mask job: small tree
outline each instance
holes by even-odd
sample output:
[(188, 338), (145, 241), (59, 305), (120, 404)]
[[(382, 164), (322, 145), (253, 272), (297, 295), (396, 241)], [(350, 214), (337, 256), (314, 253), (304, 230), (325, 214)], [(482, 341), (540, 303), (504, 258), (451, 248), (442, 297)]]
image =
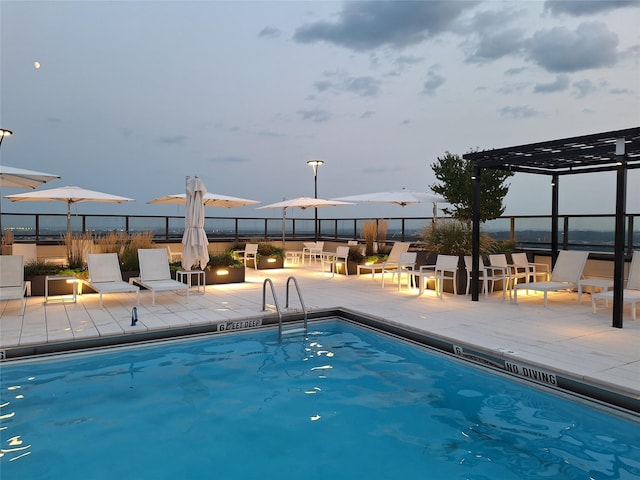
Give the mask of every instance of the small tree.
[[(438, 157), (436, 162), (431, 165), (436, 177), (442, 183), (435, 183), (430, 186), (433, 192), (444, 197), (454, 208), (443, 208), (443, 212), (464, 223), (470, 224), (473, 218), (472, 201), (472, 184), (473, 162), (462, 158), (447, 151), (444, 157)], [(512, 176), (513, 172), (492, 169), (482, 170), (480, 185), (481, 191), (480, 214), (481, 222), (498, 218), (504, 213), (505, 208), (503, 204), (504, 198), (508, 192), (509, 184), (505, 184), (506, 179)]]

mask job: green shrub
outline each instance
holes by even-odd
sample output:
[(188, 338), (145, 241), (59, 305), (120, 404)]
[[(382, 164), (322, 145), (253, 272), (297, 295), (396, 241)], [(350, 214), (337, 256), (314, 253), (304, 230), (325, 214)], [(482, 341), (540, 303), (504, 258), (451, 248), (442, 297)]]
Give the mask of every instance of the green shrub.
[(277, 257), (284, 258), (285, 254), (284, 248), (278, 247), (270, 243), (264, 242), (260, 242), (258, 245), (258, 255), (268, 257)]
[(209, 261), (206, 267), (207, 271), (213, 268), (222, 267), (239, 268), (244, 267), (243, 261), (238, 258), (230, 249), (221, 254), (209, 254)]
[[(439, 221), (424, 228), (421, 233), (421, 240), (425, 249), (430, 252), (438, 254), (453, 255), (472, 255), (472, 229), (470, 225), (456, 220), (439, 220)], [(486, 234), (481, 234), (480, 239), (480, 254), (486, 254), (493, 253), (497, 242)]]

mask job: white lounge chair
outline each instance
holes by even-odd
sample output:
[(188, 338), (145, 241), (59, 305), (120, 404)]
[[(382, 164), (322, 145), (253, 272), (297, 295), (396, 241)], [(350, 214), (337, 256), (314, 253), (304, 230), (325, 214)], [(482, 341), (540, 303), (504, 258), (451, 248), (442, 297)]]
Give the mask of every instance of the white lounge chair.
[(551, 280), (542, 282), (528, 282), (515, 285), (513, 292), (514, 294), (514, 302), (517, 302), (517, 295), (518, 291), (523, 289), (543, 292), (544, 296), (544, 306), (547, 307), (547, 294), (551, 291), (572, 290), (577, 289), (579, 281), (582, 275), (589, 253), (584, 251), (564, 251), (560, 251), (555, 265), (552, 271)]
[(139, 287), (135, 286), (123, 281), (117, 254), (115, 253), (102, 253), (98, 254), (87, 254), (87, 263), (89, 274), (89, 279), (81, 281), (99, 294), (100, 309), (103, 307), (103, 294), (114, 293), (123, 293), (136, 292), (136, 304), (139, 304)]
[(0, 255), (0, 301), (19, 299), (22, 301), (21, 308), (22, 315), (24, 315), (26, 304), (27, 285), (24, 279), (24, 257), (21, 255)]
[(387, 261), (373, 264), (362, 264), (357, 266), (357, 276), (360, 276), (362, 270), (371, 271), (371, 275), (373, 279), (376, 272), (382, 272), (384, 268), (397, 267), (401, 254), (407, 252), (411, 244), (410, 242), (395, 242), (386, 260)]
[(457, 294), (457, 278), (459, 259), (459, 255), (450, 255), (438, 254), (435, 265), (425, 265), (421, 266), (416, 276), (419, 278), (419, 295), (423, 294), (428, 280), (435, 280), (436, 293), (442, 300), (443, 296), (443, 286), (445, 281), (451, 280), (453, 283), (453, 288), (454, 294)]
[[(631, 306), (632, 319), (637, 320), (637, 309), (636, 305), (640, 302), (640, 250), (634, 251), (626, 285), (623, 291), (623, 303), (629, 303)], [(603, 300), (607, 307), (608, 302), (613, 300), (614, 292), (612, 291), (600, 292), (592, 295), (592, 303), (593, 313), (596, 314), (597, 300)]]
[(155, 296), (156, 292), (169, 291), (185, 291), (187, 303), (189, 298), (189, 288), (187, 284), (171, 279), (167, 250), (164, 248), (153, 248), (151, 249), (138, 249), (138, 255), (140, 267), (140, 277), (133, 277), (130, 281), (139, 285), (151, 291), (152, 295), (152, 306), (155, 306)]

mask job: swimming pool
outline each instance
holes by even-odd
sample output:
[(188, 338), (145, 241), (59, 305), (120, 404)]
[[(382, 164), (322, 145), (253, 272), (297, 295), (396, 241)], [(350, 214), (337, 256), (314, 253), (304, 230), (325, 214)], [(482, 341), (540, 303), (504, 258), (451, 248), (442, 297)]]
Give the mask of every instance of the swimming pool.
[(289, 340), (278, 345), (273, 330), (209, 336), (187, 341), (165, 341), (142, 346), (109, 349), (101, 353), (64, 355), (44, 361), (25, 360), (3, 364), (1, 381), (2, 455), (0, 463), (3, 478), (181, 478), (271, 479), (292, 478), (370, 479), (423, 478), (636, 478), (640, 473), (640, 452), (637, 420), (543, 391), (348, 322), (336, 320), (313, 323), (307, 340)]

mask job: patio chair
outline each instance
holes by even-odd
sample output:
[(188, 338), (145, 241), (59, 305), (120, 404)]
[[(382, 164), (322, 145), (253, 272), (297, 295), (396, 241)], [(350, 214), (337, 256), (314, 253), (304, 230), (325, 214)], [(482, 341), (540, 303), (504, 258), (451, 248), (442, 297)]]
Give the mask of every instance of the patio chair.
[(14, 243), (12, 246), (12, 255), (17, 256), (23, 256), (24, 264), (27, 265), (31, 263), (36, 263), (38, 259), (37, 254), (37, 245), (34, 243)]
[(21, 314), (24, 315), (26, 304), (27, 284), (24, 280), (24, 257), (21, 255), (0, 255), (0, 301), (19, 299), (21, 300)]
[(395, 242), (393, 245), (386, 261), (373, 264), (362, 264), (357, 266), (357, 276), (360, 276), (362, 270), (366, 270), (371, 271), (371, 275), (373, 279), (376, 272), (382, 272), (384, 268), (389, 268), (393, 266), (397, 267), (401, 254), (407, 252), (411, 244), (410, 242)]
[(529, 262), (529, 260), (526, 253), (511, 253), (512, 261), (512, 266), (526, 273), (525, 282), (533, 281), (537, 281), (539, 277), (543, 277), (544, 281), (549, 281), (549, 269), (547, 264), (541, 263)]
[(416, 269), (416, 264), (417, 252), (402, 252), (398, 262), (396, 265), (391, 265), (383, 267), (382, 274), (382, 286), (384, 289), (384, 283), (385, 273), (392, 273), (392, 282), (397, 276), (398, 290), (401, 290), (402, 278), (403, 273), (407, 278), (407, 285), (412, 284), (413, 276)]
[(560, 251), (549, 281), (539, 282), (528, 282), (515, 285), (513, 292), (514, 294), (514, 302), (517, 302), (517, 295), (518, 291), (523, 289), (543, 292), (544, 296), (544, 306), (547, 307), (547, 298), (548, 292), (554, 291), (571, 290), (577, 289), (579, 281), (581, 277), (588, 258), (589, 252), (581, 251), (568, 251), (564, 250)]
[(305, 255), (309, 260), (310, 264), (313, 257), (315, 264), (319, 259), (322, 263), (324, 252), (323, 253), (324, 245), (324, 241), (317, 241), (315, 242), (304, 242), (302, 258), (304, 264)]
[(248, 262), (252, 260), (254, 268), (257, 270), (258, 266), (257, 260), (258, 250), (259, 244), (246, 244), (244, 250), (237, 253), (242, 254), (242, 259), (246, 268)]
[(102, 253), (98, 254), (87, 254), (87, 263), (89, 274), (89, 279), (80, 280), (94, 290), (99, 294), (99, 303), (101, 309), (103, 306), (103, 294), (136, 292), (136, 304), (139, 304), (139, 287), (135, 286), (123, 281), (118, 258), (117, 253)]
[(335, 253), (324, 253), (323, 264), (322, 268), (324, 272), (324, 262), (326, 261), (330, 265), (332, 273), (332, 277), (334, 277), (339, 265), (344, 265), (345, 275), (349, 275), (348, 270), (348, 266), (349, 246), (338, 246)]
[[(631, 306), (632, 319), (637, 320), (637, 303), (640, 303), (640, 250), (636, 250), (633, 254), (632, 260), (629, 269), (628, 279), (625, 287), (623, 290), (623, 303), (629, 303)], [(613, 300), (614, 291), (607, 291), (599, 293), (592, 294), (592, 303), (593, 313), (596, 314), (597, 300), (603, 300), (606, 307), (608, 302)]]
[(140, 267), (140, 277), (134, 277), (129, 280), (151, 291), (152, 295), (152, 306), (155, 306), (155, 298), (156, 292), (171, 291), (185, 291), (187, 303), (189, 298), (189, 286), (185, 283), (174, 280), (171, 277), (167, 252), (165, 248), (153, 248), (151, 249), (138, 249), (138, 255)]
[(510, 295), (515, 284), (517, 284), (519, 279), (523, 279), (526, 283), (528, 274), (524, 269), (509, 263), (505, 254), (490, 254), (489, 257), (490, 264), (487, 268), (497, 269), (496, 268), (504, 269), (505, 280), (506, 284), (506, 290), (508, 290)]
[(170, 263), (179, 262), (182, 260), (182, 244), (178, 245), (174, 244), (168, 244), (166, 245), (169, 261)]
[(425, 265), (421, 266), (417, 274), (419, 285), (419, 295), (423, 295), (428, 280), (435, 280), (435, 285), (436, 293), (442, 300), (443, 296), (443, 285), (445, 281), (451, 280), (453, 283), (453, 288), (454, 294), (457, 294), (457, 280), (459, 257), (458, 255), (448, 255), (438, 254), (435, 265)]
[[(483, 284), (482, 288), (485, 296), (488, 296), (488, 283), (491, 282), (491, 291), (493, 292), (496, 281), (502, 281), (503, 289), (503, 298), (506, 298), (506, 293), (507, 281), (506, 270), (504, 267), (492, 266), (486, 266), (481, 256), (479, 262), (479, 277)], [(466, 255), (464, 258), (467, 275), (466, 294), (469, 295), (472, 277), (472, 256)]]

